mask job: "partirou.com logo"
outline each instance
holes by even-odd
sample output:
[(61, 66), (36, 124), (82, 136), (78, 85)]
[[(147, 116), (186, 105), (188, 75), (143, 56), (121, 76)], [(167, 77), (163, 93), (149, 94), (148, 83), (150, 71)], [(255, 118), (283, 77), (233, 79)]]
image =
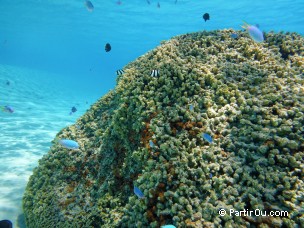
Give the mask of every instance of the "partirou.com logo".
[(262, 216), (281, 217), (288, 217), (288, 211), (263, 211), (259, 209), (252, 210), (244, 209), (243, 210), (225, 209), (221, 208), (218, 212), (220, 216), (225, 216), (226, 214), (229, 216)]

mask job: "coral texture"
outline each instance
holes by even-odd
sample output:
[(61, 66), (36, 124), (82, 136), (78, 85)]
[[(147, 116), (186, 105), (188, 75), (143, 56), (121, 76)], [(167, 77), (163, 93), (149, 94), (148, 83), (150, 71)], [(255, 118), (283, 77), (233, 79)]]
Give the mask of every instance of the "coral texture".
[[(304, 80), (303, 76), (304, 62), (304, 38), (294, 33), (267, 33), (263, 43), (255, 43), (245, 32), (229, 30), (220, 30), (182, 35), (163, 42), (160, 46), (142, 56), (124, 68), (125, 73), (117, 77), (117, 86), (93, 105), (75, 124), (60, 131), (56, 137), (77, 140), (80, 150), (68, 150), (55, 143), (50, 150), (40, 161), (29, 181), (24, 195), (23, 204), (26, 223), (29, 228), (46, 227), (159, 227), (166, 224), (173, 224), (178, 227), (287, 227), (304, 227), (304, 167), (303, 163), (304, 151)], [(285, 211), (289, 214), (277, 216), (256, 216), (243, 213), (239, 216), (228, 213), (232, 209), (236, 211)], [(146, 196), (140, 200), (133, 192), (135, 184)], [(213, 136), (213, 142), (209, 143), (201, 137), (202, 132)], [(159, 77), (151, 77), (151, 70), (159, 70)], [(228, 212), (225, 216), (218, 215), (222, 208)], [(231, 33), (238, 33), (237, 40), (230, 37)]]

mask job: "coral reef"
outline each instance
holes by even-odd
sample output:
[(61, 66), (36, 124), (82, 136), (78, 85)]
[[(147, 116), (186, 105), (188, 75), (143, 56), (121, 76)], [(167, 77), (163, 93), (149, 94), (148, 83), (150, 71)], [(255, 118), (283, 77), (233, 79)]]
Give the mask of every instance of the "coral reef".
[[(304, 165), (303, 161), (304, 153), (304, 80), (303, 76), (304, 62), (304, 38), (294, 33), (264, 33), (265, 42), (255, 43), (244, 31), (220, 30), (182, 35), (163, 42), (160, 46), (142, 56), (124, 68), (124, 74), (118, 76), (116, 88), (100, 99), (75, 124), (64, 129), (57, 134), (57, 138), (68, 138), (78, 142), (80, 150), (68, 150), (55, 143), (40, 161), (29, 181), (22, 201), (27, 227), (159, 227), (168, 223), (179, 227), (304, 227)], [(286, 211), (289, 215), (273, 216), (256, 216), (244, 213), (240, 215), (229, 215), (229, 210), (242, 211)], [(139, 199), (133, 192), (134, 185), (144, 192), (145, 198)], [(206, 142), (200, 135), (205, 132), (213, 137), (213, 143)], [(159, 70), (159, 77), (149, 76), (154, 69)], [(228, 213), (223, 216), (218, 215), (222, 208)], [(237, 40), (230, 37), (231, 33), (238, 33)]]

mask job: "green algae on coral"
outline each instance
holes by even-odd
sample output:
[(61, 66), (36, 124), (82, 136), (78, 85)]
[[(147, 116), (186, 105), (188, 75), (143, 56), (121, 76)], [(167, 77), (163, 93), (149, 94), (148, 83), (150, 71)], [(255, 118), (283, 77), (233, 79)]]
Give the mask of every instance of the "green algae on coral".
[[(22, 201), (27, 227), (159, 227), (166, 224), (173, 224), (178, 227), (226, 226), (231, 227), (249, 226), (270, 227), (275, 226), (304, 227), (303, 207), (304, 185), (303, 181), (304, 133), (304, 105), (303, 100), (304, 90), (303, 67), (304, 38), (294, 33), (267, 33), (264, 43), (256, 44), (243, 32), (238, 32), (238, 39), (231, 39), (232, 30), (220, 30), (176, 36), (124, 67), (125, 73), (118, 76), (116, 88), (100, 99), (75, 124), (79, 127), (70, 126), (58, 133), (57, 138), (76, 138), (81, 147), (80, 151), (69, 152), (55, 145), (50, 150), (40, 161), (29, 181)], [(263, 211), (278, 210), (287, 211), (290, 216), (261, 218), (252, 216), (219, 216), (218, 211), (222, 209), (251, 210), (259, 209)], [(137, 199), (133, 192), (134, 182), (144, 193), (145, 199)], [(200, 136), (204, 132), (212, 132), (213, 144), (205, 143)], [(153, 79), (150, 75), (152, 69), (159, 69), (160, 76)], [(194, 110), (189, 111), (189, 104), (194, 104)], [(149, 146), (152, 140), (154, 147)]]

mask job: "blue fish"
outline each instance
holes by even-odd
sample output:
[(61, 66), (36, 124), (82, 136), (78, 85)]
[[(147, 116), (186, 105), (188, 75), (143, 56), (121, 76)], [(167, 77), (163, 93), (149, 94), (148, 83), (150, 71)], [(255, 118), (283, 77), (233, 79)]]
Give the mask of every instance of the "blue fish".
[(193, 105), (191, 103), (189, 106), (189, 110), (192, 112), (194, 109)]
[(238, 38), (238, 35), (235, 33), (233, 33), (229, 36), (234, 39)]
[(152, 149), (154, 146), (155, 146), (152, 140), (149, 140), (149, 144)]
[(172, 225), (163, 225), (165, 226), (161, 226), (161, 228), (176, 228), (176, 226)]
[(211, 180), (213, 176), (211, 172), (209, 175), (209, 176)]
[(69, 114), (71, 115), (77, 111), (77, 109), (74, 105), (71, 109), (71, 112)]
[(88, 11), (91, 12), (94, 10), (94, 6), (93, 6), (92, 2), (91, 2), (87, 0), (84, 2), (86, 3), (84, 3)]
[(59, 143), (64, 147), (68, 149), (78, 149), (79, 147), (79, 145), (76, 141), (67, 139), (63, 139), (59, 140)]
[(144, 198), (144, 195), (140, 189), (135, 186), (134, 187), (134, 192), (138, 197), (139, 198), (141, 199)]
[(7, 112), (12, 113), (14, 112), (14, 109), (10, 106), (5, 106), (1, 108), (3, 112)]
[(209, 134), (205, 133), (202, 134), (203, 140), (204, 138), (207, 142), (212, 143), (212, 138)]

